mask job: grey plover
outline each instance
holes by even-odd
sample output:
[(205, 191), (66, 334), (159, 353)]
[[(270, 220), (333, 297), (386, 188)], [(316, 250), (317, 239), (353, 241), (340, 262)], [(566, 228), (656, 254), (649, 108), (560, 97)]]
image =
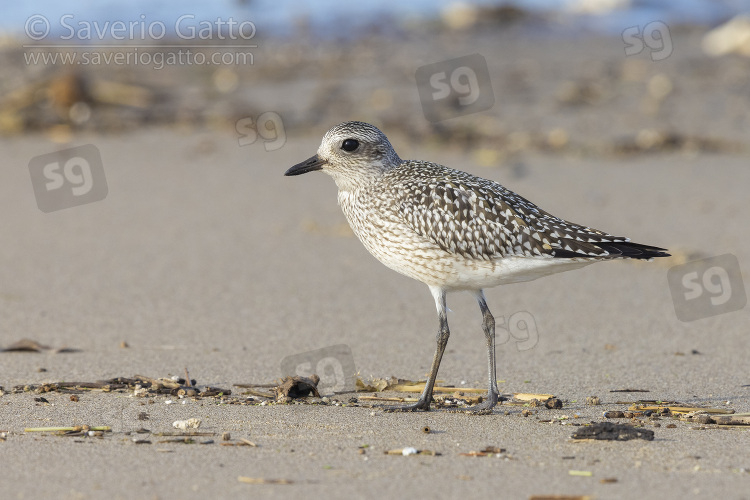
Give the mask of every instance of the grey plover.
[(436, 303), (439, 321), (437, 344), (428, 379), (417, 404), (389, 409), (396, 411), (429, 410), (438, 370), (450, 334), (446, 316), (446, 292), (463, 290), (475, 293), (483, 318), (483, 329), (487, 344), (489, 381), (487, 399), (468, 410), (486, 414), (497, 404), (499, 393), (496, 382), (495, 343), (495, 323), (482, 289), (499, 285), (533, 280), (551, 274), (578, 268), (600, 261), (622, 258), (648, 259), (669, 256), (663, 248), (633, 243), (628, 239), (569, 222), (550, 214), (496, 182), (426, 161), (407, 161), (400, 159), (387, 138), (379, 129), (367, 123), (353, 121), (336, 125), (325, 134), (316, 155), (288, 169), (284, 175), (291, 176), (321, 170), (333, 178), (338, 188), (338, 201), (353, 231), (371, 254), (388, 267), (428, 285)]

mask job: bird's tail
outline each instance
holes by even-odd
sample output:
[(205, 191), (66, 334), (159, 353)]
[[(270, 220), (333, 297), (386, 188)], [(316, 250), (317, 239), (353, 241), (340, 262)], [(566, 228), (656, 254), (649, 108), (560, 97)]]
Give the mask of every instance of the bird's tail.
[(609, 252), (614, 257), (641, 259), (647, 260), (658, 257), (667, 257), (671, 256), (666, 249), (658, 247), (630, 242), (602, 243), (604, 242), (595, 245)]

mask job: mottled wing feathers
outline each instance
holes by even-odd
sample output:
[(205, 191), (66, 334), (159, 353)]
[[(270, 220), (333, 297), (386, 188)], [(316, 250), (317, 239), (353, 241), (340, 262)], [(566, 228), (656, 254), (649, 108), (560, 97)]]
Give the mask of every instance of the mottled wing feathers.
[(473, 259), (492, 260), (508, 256), (519, 256), (561, 258), (607, 258), (626, 257), (646, 259), (666, 255), (660, 248), (632, 243), (626, 238), (612, 236), (606, 233), (565, 221), (542, 210), (529, 201), (496, 183), (432, 163), (411, 161), (405, 163), (385, 174), (392, 178), (395, 189), (393, 196), (402, 217), (415, 231), (433, 241), (445, 251)]

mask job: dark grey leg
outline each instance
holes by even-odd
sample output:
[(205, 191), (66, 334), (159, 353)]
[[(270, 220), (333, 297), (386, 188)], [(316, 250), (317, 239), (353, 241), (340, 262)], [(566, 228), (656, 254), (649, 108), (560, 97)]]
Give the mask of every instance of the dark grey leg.
[(483, 329), (485, 334), (488, 352), (488, 370), (489, 378), (487, 398), (480, 404), (466, 409), (470, 412), (480, 414), (491, 413), (492, 409), (498, 402), (499, 392), (497, 385), (495, 349), (495, 321), (488, 307), (482, 290), (479, 290), (476, 295), (483, 318)]
[(405, 406), (395, 406), (385, 407), (385, 411), (390, 412), (395, 412), (428, 411), (432, 396), (434, 387), (442, 357), (445, 351), (450, 334), (446, 314), (446, 306), (445, 291), (436, 287), (429, 287), (435, 299), (439, 321), (439, 330), (436, 338), (437, 342), (437, 347), (434, 355), (430, 372), (428, 379), (417, 403)]

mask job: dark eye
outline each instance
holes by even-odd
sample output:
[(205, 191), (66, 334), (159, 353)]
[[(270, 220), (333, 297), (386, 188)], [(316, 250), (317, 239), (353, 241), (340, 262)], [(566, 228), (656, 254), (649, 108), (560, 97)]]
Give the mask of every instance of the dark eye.
[(359, 146), (359, 142), (357, 140), (353, 139), (347, 139), (343, 141), (341, 148), (346, 151), (348, 152), (352, 152), (356, 150)]

